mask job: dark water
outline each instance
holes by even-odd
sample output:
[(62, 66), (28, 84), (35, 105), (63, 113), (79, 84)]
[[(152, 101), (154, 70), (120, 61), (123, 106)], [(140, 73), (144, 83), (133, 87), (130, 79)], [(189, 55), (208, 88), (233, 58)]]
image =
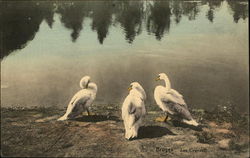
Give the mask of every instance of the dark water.
[(190, 107), (210, 109), (217, 105), (227, 106), (231, 105), (235, 106), (241, 111), (246, 111), (249, 105), (248, 100), (249, 87), (248, 78), (249, 74), (248, 63), (248, 40), (248, 1), (223, 0), (179, 1), (174, 0), (166, 1), (76, 1), (54, 2), (49, 1), (21, 2), (1, 2), (0, 14), (1, 30), (1, 106), (54, 106), (65, 107), (72, 96), (79, 89), (78, 83), (82, 76), (90, 75), (97, 84), (99, 89), (96, 103), (105, 104), (121, 104), (127, 92), (127, 88), (131, 81), (139, 81), (145, 89), (148, 95), (147, 106), (154, 106), (153, 91), (155, 86), (163, 82), (155, 83), (154, 78), (161, 72), (167, 73), (174, 88), (184, 95), (186, 101)]

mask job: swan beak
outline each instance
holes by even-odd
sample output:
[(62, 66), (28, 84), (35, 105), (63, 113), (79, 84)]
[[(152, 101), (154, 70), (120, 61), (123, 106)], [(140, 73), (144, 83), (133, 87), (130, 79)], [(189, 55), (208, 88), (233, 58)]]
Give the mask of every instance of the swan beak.
[(132, 89), (132, 87), (129, 87), (128, 89), (129, 93)]
[(160, 77), (158, 77), (154, 80), (157, 81), (161, 80), (160, 79)]

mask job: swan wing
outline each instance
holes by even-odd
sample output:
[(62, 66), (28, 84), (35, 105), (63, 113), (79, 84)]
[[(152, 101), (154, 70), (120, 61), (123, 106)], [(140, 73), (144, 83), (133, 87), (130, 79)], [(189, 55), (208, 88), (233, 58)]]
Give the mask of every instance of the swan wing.
[(188, 120), (192, 119), (192, 117), (183, 98), (179, 97), (175, 96), (177, 95), (172, 94), (172, 92), (166, 92), (168, 93), (163, 93), (161, 97), (161, 99), (163, 103), (168, 109), (168, 110), (173, 113), (170, 113), (178, 116), (181, 118), (187, 119)]
[(130, 101), (130, 97), (127, 97), (124, 102), (122, 110), (122, 117), (123, 119), (126, 123), (128, 127), (130, 127), (134, 125), (140, 118), (146, 114), (146, 110), (143, 102), (141, 101), (139, 106), (136, 104), (131, 100)]
[(68, 118), (69, 115), (69, 117), (73, 117), (77, 115), (83, 111), (83, 108), (88, 101), (90, 98), (91, 100), (90, 94), (85, 90), (81, 90), (83, 91), (80, 91), (74, 95), (69, 104), (67, 108), (67, 110), (65, 114)]
[(179, 118), (185, 119), (188, 120), (192, 120), (192, 118), (191, 114), (187, 108), (186, 108), (182, 105), (176, 103), (170, 102), (165, 102), (164, 100), (164, 103), (168, 105), (169, 108), (174, 114), (176, 116)]
[(162, 97), (162, 100), (166, 102), (171, 102), (184, 106), (186, 109), (187, 107), (187, 105), (182, 96), (183, 95), (180, 95), (177, 91), (173, 90), (169, 90), (171, 91), (165, 91), (165, 92)]
[(173, 89), (170, 89), (170, 93), (171, 93), (177, 97), (183, 98), (183, 95), (182, 95), (177, 91)]

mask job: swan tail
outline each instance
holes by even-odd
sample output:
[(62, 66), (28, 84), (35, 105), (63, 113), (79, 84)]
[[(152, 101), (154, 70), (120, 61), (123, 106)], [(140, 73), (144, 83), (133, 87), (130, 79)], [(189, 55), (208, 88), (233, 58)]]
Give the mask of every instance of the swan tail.
[(133, 120), (132, 122), (133, 118), (132, 120), (128, 119), (125, 126), (125, 138), (129, 140), (137, 137), (138, 133), (138, 125), (136, 122), (135, 125)]
[(68, 117), (64, 115), (64, 116), (61, 117), (56, 120), (58, 121), (64, 121), (68, 119)]
[(138, 133), (136, 129), (137, 128), (131, 127), (133, 128), (126, 129), (125, 136), (125, 138), (129, 140), (137, 137)]
[(200, 125), (193, 119), (189, 121), (187, 120), (183, 120), (183, 122), (190, 125), (196, 126)]

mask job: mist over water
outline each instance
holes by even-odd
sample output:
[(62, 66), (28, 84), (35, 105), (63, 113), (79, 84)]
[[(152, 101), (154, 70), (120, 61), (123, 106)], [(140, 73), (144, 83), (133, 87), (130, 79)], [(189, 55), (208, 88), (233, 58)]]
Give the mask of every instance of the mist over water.
[(144, 88), (148, 97), (147, 106), (155, 106), (153, 95), (154, 87), (164, 82), (154, 80), (159, 73), (164, 72), (168, 74), (173, 88), (180, 92), (190, 107), (210, 109), (217, 105), (226, 106), (230, 104), (237, 106), (238, 110), (243, 112), (247, 110), (249, 105), (248, 101), (249, 87), (248, 78), (249, 74), (248, 63), (248, 31), (248, 1), (213, 1), (203, 0), (201, 1), (108, 1), (38, 2), (4, 2), (0, 17), (2, 37), (1, 56), (1, 106), (51, 106), (66, 107), (72, 96), (80, 89), (79, 82), (84, 75), (90, 75), (92, 79), (98, 86), (98, 92), (95, 104), (121, 104), (128, 93), (127, 88), (131, 82), (138, 81)]

